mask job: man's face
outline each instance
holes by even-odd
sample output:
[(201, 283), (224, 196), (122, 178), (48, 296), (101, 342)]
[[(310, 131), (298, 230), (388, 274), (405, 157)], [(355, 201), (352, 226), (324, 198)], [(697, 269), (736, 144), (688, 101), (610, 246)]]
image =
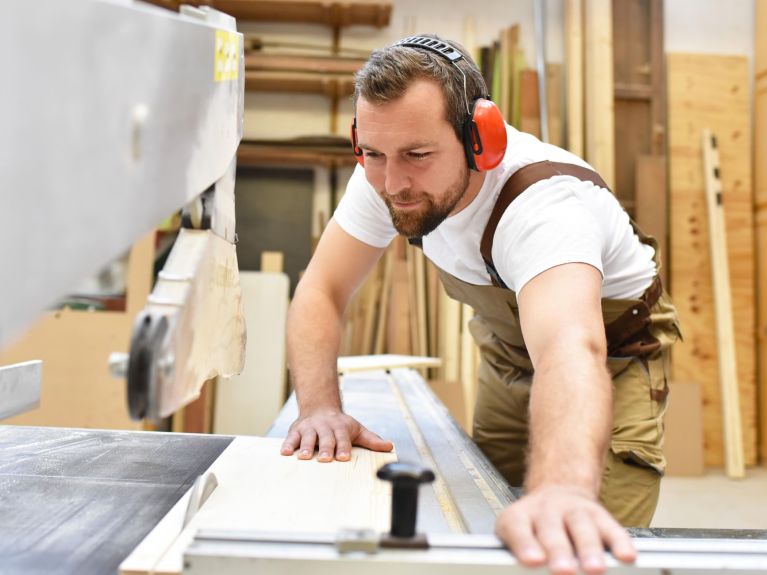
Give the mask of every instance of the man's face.
[(387, 205), (397, 232), (410, 237), (421, 237), (433, 231), (446, 217), (463, 209), (474, 198), (467, 193), (470, 176), (462, 145), (446, 118), (444, 97), (439, 86), (432, 80), (416, 80), (400, 99), (382, 104), (374, 104), (361, 97), (357, 103), (357, 122), (358, 142), (364, 153), (366, 177)]

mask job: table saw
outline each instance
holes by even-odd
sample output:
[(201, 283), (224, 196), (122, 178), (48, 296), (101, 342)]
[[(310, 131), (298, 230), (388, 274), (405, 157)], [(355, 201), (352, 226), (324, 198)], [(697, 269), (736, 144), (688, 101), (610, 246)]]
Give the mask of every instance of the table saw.
[[(175, 210), (184, 209), (185, 226), (144, 312), (137, 320), (129, 356), (112, 360), (113, 371), (128, 375), (128, 407), (135, 418), (162, 418), (193, 399), (206, 379), (239, 370), (244, 342), (235, 251), (233, 192), (236, 148), (242, 135), (243, 89), (242, 40), (233, 19), (212, 9), (184, 7), (178, 15), (129, 0), (40, 0), (34, 3), (13, 0), (0, 21), (0, 58), (12, 89), (0, 91), (0, 163), (2, 204), (14, 208), (0, 210), (0, 260), (10, 281), (2, 282), (0, 317), (0, 346), (8, 342), (77, 281), (94, 272)], [(216, 573), (355, 572), (464, 572), (468, 569), (508, 573), (522, 570), (492, 534), (496, 513), (520, 494), (507, 485), (457, 425), (415, 370), (360, 372), (343, 378), (344, 408), (371, 429), (394, 441), (400, 467), (390, 467), (394, 456), (355, 449), (353, 462), (321, 464), (279, 456), (278, 446), (297, 410), (290, 399), (266, 438), (3, 426), (0, 434), (0, 573)], [(767, 533), (760, 531), (634, 530), (641, 557), (636, 566), (615, 569), (647, 573), (760, 572), (767, 570)], [(40, 368), (34, 362), (0, 371), (0, 413), (32, 407), (39, 392)], [(319, 503), (323, 513), (286, 512), (295, 499), (303, 505)], [(317, 494), (309, 476), (325, 476), (324, 492)], [(391, 491), (377, 476), (395, 481)]]
[[(492, 534), (496, 512), (520, 494), (502, 479), (447, 412), (417, 372), (406, 368), (391, 371), (362, 372), (344, 377), (343, 388), (346, 410), (372, 429), (395, 442), (398, 459), (434, 470), (435, 480), (420, 487), (416, 531), (426, 539), (427, 547), (384, 546), (382, 532), (302, 532), (298, 518), (295, 529), (285, 529), (284, 522), (255, 517), (261, 507), (267, 514), (268, 502), (254, 500), (253, 522), (262, 528), (246, 530), (241, 522), (226, 529), (226, 520), (215, 528), (201, 527), (187, 537), (177, 557), (163, 557), (183, 531), (183, 521), (170, 530), (172, 513), (189, 493), (197, 477), (240, 442), (266, 443), (270, 458), (282, 458), (289, 467), (313, 464), (277, 455), (280, 440), (295, 415), (295, 399), (289, 400), (266, 438), (256, 438), (17, 427), (0, 427), (0, 447), (6, 456), (0, 470), (0, 504), (3, 510), (0, 533), (0, 573), (114, 573), (123, 562), (123, 573), (175, 572), (158, 565), (175, 565), (185, 573), (250, 573), (285, 573), (299, 569), (314, 573), (365, 572), (423, 572), (458, 573), (470, 568), (501, 573), (523, 571)], [(767, 531), (672, 529), (633, 530), (640, 557), (635, 567), (614, 567), (616, 572), (687, 573), (729, 570), (739, 573), (755, 573), (767, 570)], [(159, 523), (166, 538), (155, 557), (134, 557), (146, 535), (156, 531)], [(282, 478), (284, 492), (302, 491), (313, 497), (311, 484), (291, 484), (291, 475)], [(254, 477), (270, 473), (256, 457), (247, 465)], [(335, 516), (326, 520), (340, 524), (354, 513), (339, 506)], [(212, 495), (196, 504), (200, 514), (213, 500)], [(341, 481), (336, 490), (343, 495), (354, 487)], [(225, 473), (212, 493), (227, 488)], [(351, 463), (333, 463), (341, 469)], [(271, 524), (281, 529), (262, 529)]]

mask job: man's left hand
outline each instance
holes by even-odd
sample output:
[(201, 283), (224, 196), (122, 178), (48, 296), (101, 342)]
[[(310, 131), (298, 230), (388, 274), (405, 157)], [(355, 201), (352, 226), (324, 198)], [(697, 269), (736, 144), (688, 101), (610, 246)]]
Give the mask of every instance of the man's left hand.
[(556, 575), (574, 575), (578, 570), (578, 565), (588, 575), (596, 575), (606, 572), (604, 552), (605, 547), (621, 562), (630, 563), (636, 559), (636, 551), (628, 533), (590, 493), (574, 486), (558, 485), (542, 485), (532, 490), (526, 495), (509, 506), (499, 515), (496, 526), (496, 532), (522, 564), (529, 567), (540, 567), (547, 564), (551, 572)]

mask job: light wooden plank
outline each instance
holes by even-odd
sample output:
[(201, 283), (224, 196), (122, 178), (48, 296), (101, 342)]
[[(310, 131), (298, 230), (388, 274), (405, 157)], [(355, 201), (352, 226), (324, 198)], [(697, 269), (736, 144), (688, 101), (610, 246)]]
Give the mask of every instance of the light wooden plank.
[(387, 321), (390, 294), (392, 290), (392, 272), (396, 255), (391, 244), (387, 249), (383, 257), (384, 267), (378, 316), (375, 339), (374, 350), (374, 354), (382, 354), (385, 348)]
[(583, 157), (584, 145), (584, 132), (583, 117), (584, 113), (583, 90), (583, 65), (584, 61), (583, 48), (583, 6), (582, 0), (565, 0), (565, 38), (566, 48), (565, 52), (567, 72), (566, 76), (567, 120), (567, 148), (576, 155)]
[(474, 315), (474, 311), (468, 304), (462, 304), (461, 307), (460, 363), (461, 377), (460, 379), (463, 390), (464, 406), (464, 420), (466, 423), (466, 429), (471, 430), (473, 422), (474, 407), (476, 402), (477, 384), (477, 366), (474, 361), (475, 357), (474, 349), (476, 345), (469, 329), (469, 322)]
[(438, 367), (442, 365), (442, 359), (435, 357), (389, 354), (375, 355), (343, 356), (338, 358), (337, 363), (337, 368), (339, 373), (348, 373), (358, 371), (382, 370), (398, 368), (407, 368)]
[(669, 54), (667, 58), (668, 83), (670, 190), (671, 292), (679, 313), (685, 340), (674, 348), (673, 367), (675, 379), (701, 382), (703, 390), (706, 464), (716, 466), (724, 464), (721, 400), (717, 378), (718, 373), (710, 257), (708, 251), (708, 237), (702, 150), (700, 134), (706, 126), (719, 135), (722, 181), (727, 209), (728, 258), (732, 293), (745, 456), (746, 465), (756, 462), (756, 391), (755, 382), (753, 222), (751, 176), (750, 116), (748, 90), (748, 60), (744, 57), (684, 54)]
[(547, 87), (547, 103), (549, 134), (549, 143), (559, 147), (563, 146), (563, 133), (562, 110), (563, 97), (562, 86), (562, 65), (558, 63), (546, 63)]
[(584, 3), (585, 27), (585, 88), (586, 159), (604, 179), (608, 185), (613, 186), (615, 182), (615, 142), (613, 80), (612, 26), (612, 0), (590, 0)]
[(260, 272), (272, 272), (279, 273), (283, 271), (284, 267), (284, 256), (283, 252), (275, 251), (263, 251), (261, 255)]
[(286, 325), (289, 291), (289, 280), (286, 274), (280, 273), (244, 271), (240, 273), (244, 313), (247, 329), (247, 338), (244, 369), (240, 374), (227, 380), (220, 379), (216, 387), (214, 418), (214, 432), (219, 434), (240, 435), (260, 435), (265, 433), (278, 414), (286, 398)]
[(671, 381), (670, 386), (670, 398), (664, 422), (665, 430), (663, 450), (667, 460), (666, 476), (701, 476), (704, 472), (703, 427), (703, 403), (701, 385), (696, 382), (683, 382)]
[(461, 303), (450, 298), (440, 284), (439, 301), (439, 313), (440, 317), (439, 332), (439, 338), (440, 356), (444, 363), (443, 378), (448, 381), (460, 381), (460, 329)]
[(418, 338), (415, 352), (419, 355), (424, 355), (428, 354), (428, 341), (427, 306), (426, 289), (427, 291), (425, 265), (425, 257), (421, 249), (413, 249), (413, 261), (415, 269), (415, 285), (417, 302), (416, 307), (417, 312)]
[(186, 504), (183, 498), (121, 565), (120, 572), (124, 575), (181, 573), (183, 552), (198, 529), (245, 529), (278, 532), (301, 532), (334, 533), (343, 528), (365, 528), (387, 532), (389, 525), (391, 497), (389, 484), (375, 478), (376, 471), (385, 464), (396, 460), (395, 453), (377, 453), (354, 447), (350, 462), (319, 463), (316, 459), (303, 461), (294, 456), (284, 457), (278, 452), (283, 439), (237, 437), (209, 469), (217, 478), (218, 486), (184, 529), (180, 531)]
[(635, 219), (640, 228), (646, 233), (656, 238), (659, 244), (662, 258), (661, 279), (664, 286), (668, 287), (669, 252), (668, 247), (668, 208), (667, 177), (667, 160), (664, 156), (640, 155), (636, 158), (635, 187)]
[(758, 386), (760, 401), (761, 426), (760, 433), (761, 457), (763, 461), (767, 461), (767, 163), (765, 159), (767, 155), (767, 0), (755, 0), (755, 21), (756, 25), (755, 40), (755, 71), (756, 75), (754, 105), (755, 113), (755, 152), (754, 157), (758, 160), (755, 165), (755, 217), (757, 240), (757, 276), (758, 312), (757, 321), (758, 363), (759, 367)]
[(740, 478), (744, 476), (743, 448), (738, 386), (738, 378), (732, 314), (732, 302), (729, 275), (724, 196), (720, 180), (720, 166), (716, 140), (710, 130), (704, 128), (703, 135), (704, 166), (706, 185), (706, 201), (708, 209), (710, 250), (713, 276), (714, 305), (716, 324), (717, 353), (719, 365), (719, 377), (722, 402), (726, 471), (729, 477)]
[(498, 103), (500, 109), (505, 119), (510, 122), (512, 117), (511, 106), (511, 81), (510, 77), (512, 65), (512, 59), (514, 54), (512, 45), (517, 43), (513, 39), (514, 31), (514, 27), (502, 29), (500, 36), (499, 64), (498, 84), (500, 89)]
[(409, 296), (408, 266), (405, 254), (406, 243), (404, 237), (398, 236), (393, 243), (394, 255), (389, 305), (385, 316), (387, 323), (387, 336), (386, 351), (390, 353), (412, 355), (412, 346), (410, 324), (411, 316)]
[(524, 132), (529, 133), (541, 139), (541, 124), (538, 73), (532, 69), (521, 70), (518, 80), (520, 87), (520, 110), (519, 129)]

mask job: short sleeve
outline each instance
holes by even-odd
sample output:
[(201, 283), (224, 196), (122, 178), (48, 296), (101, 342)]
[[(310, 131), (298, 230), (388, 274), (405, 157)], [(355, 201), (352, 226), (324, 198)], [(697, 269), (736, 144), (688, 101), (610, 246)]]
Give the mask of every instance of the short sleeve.
[(553, 182), (548, 180), (536, 184), (519, 196), (504, 213), (497, 229), (493, 245), (493, 261), (500, 276), (510, 289), (518, 293), (529, 281), (541, 273), (556, 266), (571, 263), (585, 263), (593, 266), (604, 276), (602, 257), (604, 241), (600, 227), (594, 215), (572, 190), (570, 182)]

